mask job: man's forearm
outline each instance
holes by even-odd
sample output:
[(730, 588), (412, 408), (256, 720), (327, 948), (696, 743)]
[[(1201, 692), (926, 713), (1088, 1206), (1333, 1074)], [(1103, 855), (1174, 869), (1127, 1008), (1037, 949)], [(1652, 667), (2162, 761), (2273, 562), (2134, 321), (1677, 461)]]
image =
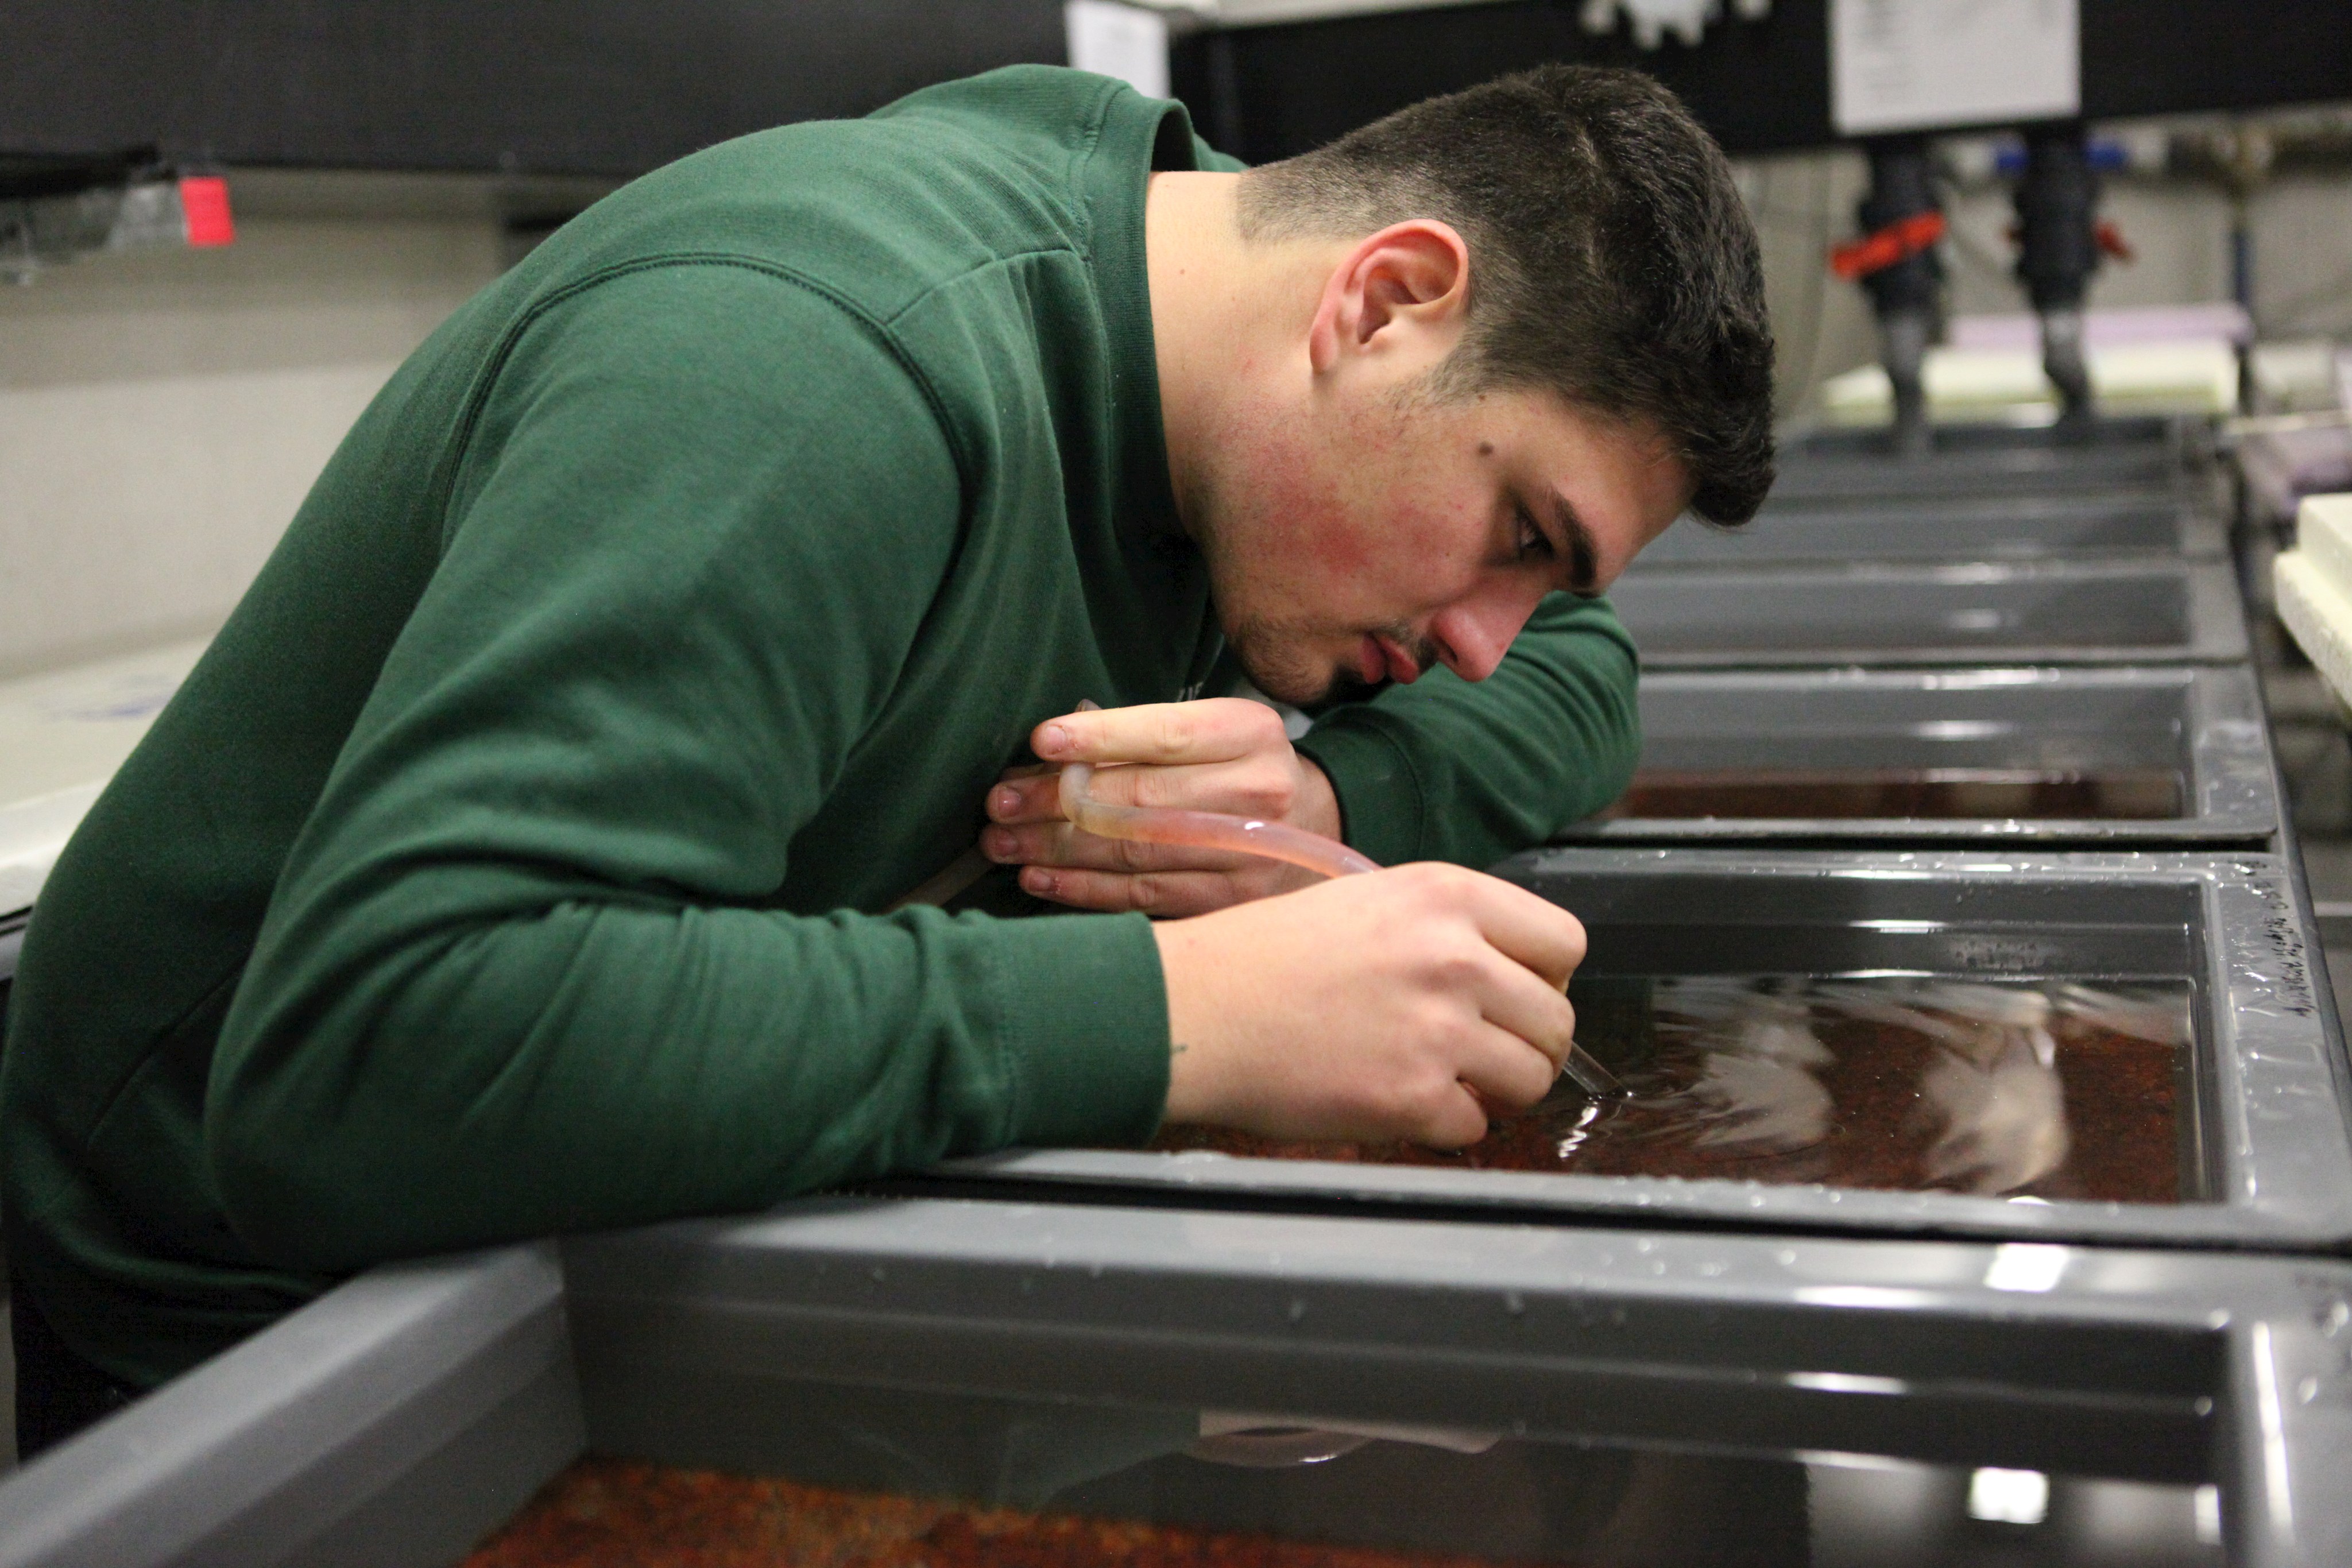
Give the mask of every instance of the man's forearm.
[(263, 1253), (288, 1263), (337, 1271), (394, 1257), (693, 1214), (756, 1208), (799, 1191), (1018, 1141), (1139, 1140), (1156, 1124), (1165, 1090), (1165, 1007), (1156, 949), (1143, 920), (982, 921), (925, 911), (806, 917), (764, 911), (566, 899), (530, 917), (401, 925), (364, 906), (313, 940), (278, 943), (248, 976), (225, 1030), (207, 1098), (206, 1148), (232, 1222)]

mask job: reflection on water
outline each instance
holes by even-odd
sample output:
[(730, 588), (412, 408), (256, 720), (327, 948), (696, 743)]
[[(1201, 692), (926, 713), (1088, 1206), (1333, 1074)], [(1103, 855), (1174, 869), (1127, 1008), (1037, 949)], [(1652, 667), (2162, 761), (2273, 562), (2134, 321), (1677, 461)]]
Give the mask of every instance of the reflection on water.
[(1567, 1082), (1532, 1113), (1499, 1123), (1484, 1141), (1458, 1153), (1393, 1145), (1278, 1143), (1215, 1129), (1170, 1128), (1156, 1146), (1254, 1155), (1562, 1173), (1712, 1177), (1894, 1190), (1936, 1189), (2050, 1199), (2172, 1203), (2199, 1196), (2180, 1080), (2192, 1027), (2186, 981), (2097, 986), (2059, 981), (1999, 984), (1910, 977), (1697, 977), (1579, 981), (1579, 1036), (1633, 1091), (1628, 1101), (1591, 1102)]
[(1932, 768), (1927, 769), (1743, 770), (1643, 770), (1603, 818), (1679, 818), (1843, 820), (1906, 818), (1955, 819), (2175, 820), (2184, 815), (2183, 784), (2177, 770), (2159, 768), (2104, 770)]

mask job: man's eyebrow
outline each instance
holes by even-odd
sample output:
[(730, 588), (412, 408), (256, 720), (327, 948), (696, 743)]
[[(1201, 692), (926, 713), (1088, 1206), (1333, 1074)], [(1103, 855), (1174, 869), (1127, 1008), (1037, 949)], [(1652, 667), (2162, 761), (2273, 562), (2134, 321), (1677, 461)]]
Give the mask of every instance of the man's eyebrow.
[(1553, 524), (1567, 546), (1561, 556), (1567, 564), (1567, 591), (1583, 597), (1596, 597), (1595, 584), (1598, 568), (1598, 557), (1592, 536), (1569, 498), (1558, 491), (1549, 491), (1546, 497)]

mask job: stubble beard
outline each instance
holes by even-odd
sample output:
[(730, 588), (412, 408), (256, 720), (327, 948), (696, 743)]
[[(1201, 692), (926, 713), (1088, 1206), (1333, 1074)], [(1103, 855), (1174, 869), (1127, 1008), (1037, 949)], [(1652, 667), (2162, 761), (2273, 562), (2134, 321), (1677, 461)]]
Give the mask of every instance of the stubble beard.
[[(1304, 709), (1368, 700), (1396, 683), (1386, 678), (1368, 683), (1352, 668), (1315, 651), (1318, 644), (1349, 633), (1314, 629), (1302, 623), (1257, 621), (1231, 629), (1226, 636), (1251, 684), (1269, 698)], [(1413, 654), (1424, 673), (1433, 664), (1434, 653), (1424, 639), (1416, 638), (1408, 627), (1398, 625), (1375, 631)]]
[(1345, 684), (1361, 688), (1364, 684), (1307, 651), (1308, 645), (1295, 633), (1279, 632), (1262, 622), (1232, 630), (1227, 636), (1250, 683), (1266, 696), (1295, 706), (1310, 707), (1333, 700)]

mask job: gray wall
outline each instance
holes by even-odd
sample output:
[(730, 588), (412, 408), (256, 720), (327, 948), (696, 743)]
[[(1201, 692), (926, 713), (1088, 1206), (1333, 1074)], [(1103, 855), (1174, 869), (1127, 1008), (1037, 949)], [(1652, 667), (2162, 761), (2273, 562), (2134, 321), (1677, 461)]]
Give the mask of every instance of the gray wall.
[[(0, 292), (0, 675), (208, 628), (223, 618), (247, 585), (341, 436), (404, 357), (449, 312), (501, 270), (501, 229), (488, 212), (451, 211), (452, 202), (361, 203), (276, 195), (264, 179), (230, 248), (89, 256)], [(249, 183), (232, 177), (233, 198)]]
[[(233, 174), (240, 230), (230, 249), (89, 256), (0, 293), (0, 676), (204, 629), (220, 621), (249, 581), (341, 434), (401, 359), (456, 306), (496, 276), (506, 259), (499, 214), (582, 205), (594, 190), (531, 191), (448, 179)], [(1874, 333), (1861, 292), (1826, 274), (1826, 248), (1849, 235), (1864, 173), (1858, 154), (1842, 152), (1746, 161), (1740, 173), (1763, 232), (1770, 302), (1783, 350), (1783, 406), (1802, 413), (1823, 379), (1874, 357)], [(2272, 335), (2352, 334), (2352, 178), (2283, 179), (2255, 198), (2260, 317)], [(2141, 253), (2137, 265), (2104, 273), (2094, 304), (2158, 304), (2223, 298), (2228, 291), (2226, 198), (2212, 189), (2116, 178), (2106, 207)], [(1953, 307), (1963, 313), (2021, 308), (2006, 277), (2008, 198), (1997, 188), (1968, 193), (1956, 205)]]

